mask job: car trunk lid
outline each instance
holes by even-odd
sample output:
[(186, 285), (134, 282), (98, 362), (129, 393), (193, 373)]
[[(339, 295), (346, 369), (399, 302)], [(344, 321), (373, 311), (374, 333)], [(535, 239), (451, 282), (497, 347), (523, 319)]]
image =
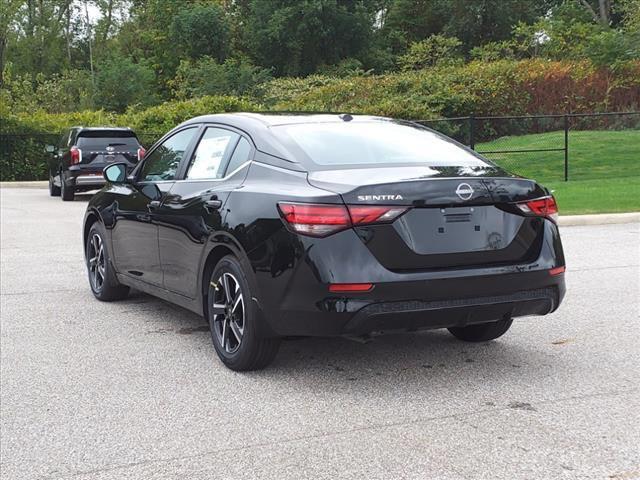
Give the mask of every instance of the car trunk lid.
[(541, 245), (543, 222), (541, 218), (527, 217), (510, 207), (514, 203), (547, 195), (546, 191), (533, 181), (519, 178), (508, 174), (497, 167), (404, 167), (315, 171), (309, 173), (309, 181), (312, 185), (339, 193), (347, 205), (393, 205), (410, 207), (407, 212), (391, 224), (359, 226), (354, 229), (380, 263), (390, 270), (398, 271), (422, 269), (464, 268), (479, 266), (522, 263), (537, 256)]

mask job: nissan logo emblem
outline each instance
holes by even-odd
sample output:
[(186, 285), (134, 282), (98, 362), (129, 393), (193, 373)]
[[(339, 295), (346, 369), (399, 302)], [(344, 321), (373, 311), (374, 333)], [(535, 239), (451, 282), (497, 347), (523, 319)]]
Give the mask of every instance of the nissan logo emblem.
[(467, 183), (462, 183), (457, 186), (455, 193), (463, 200), (469, 200), (473, 195), (474, 191), (472, 187)]

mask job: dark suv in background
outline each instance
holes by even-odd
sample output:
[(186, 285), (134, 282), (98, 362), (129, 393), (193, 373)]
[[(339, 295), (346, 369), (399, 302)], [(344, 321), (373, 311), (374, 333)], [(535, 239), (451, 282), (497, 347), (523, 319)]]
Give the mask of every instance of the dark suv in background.
[(106, 165), (116, 162), (125, 162), (131, 170), (144, 155), (145, 151), (139, 142), (135, 133), (130, 128), (96, 128), (74, 127), (62, 136), (58, 146), (53, 148), (53, 154), (49, 163), (49, 190), (51, 196), (61, 196), (64, 201), (72, 201), (76, 192), (94, 190), (102, 187), (105, 182), (101, 172)]

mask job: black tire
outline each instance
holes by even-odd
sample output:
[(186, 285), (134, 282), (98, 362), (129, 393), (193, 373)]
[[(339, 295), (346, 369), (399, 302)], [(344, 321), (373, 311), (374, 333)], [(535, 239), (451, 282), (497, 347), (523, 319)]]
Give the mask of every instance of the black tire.
[(498, 338), (508, 331), (511, 325), (513, 320), (510, 318), (495, 322), (472, 325), (464, 327), (453, 327), (448, 329), (453, 336), (460, 340), (468, 342), (486, 342)]
[(91, 227), (88, 235), (85, 250), (85, 256), (89, 279), (90, 288), (97, 299), (103, 301), (111, 301), (126, 298), (129, 292), (129, 287), (123, 285), (118, 282), (113, 268), (105, 242), (106, 237), (104, 226), (99, 222), (95, 222)]
[(63, 178), (62, 174), (60, 174), (61, 192), (61, 196), (63, 201), (73, 201), (75, 197), (75, 189), (72, 187), (67, 187)]
[(53, 183), (53, 178), (51, 174), (49, 176), (49, 190), (50, 196), (55, 197), (57, 197), (61, 195), (61, 188), (57, 186)]
[(233, 256), (229, 255), (222, 258), (215, 267), (209, 280), (207, 303), (207, 319), (210, 327), (212, 340), (216, 352), (223, 363), (232, 370), (239, 371), (259, 370), (264, 368), (273, 361), (278, 351), (280, 343), (280, 338), (264, 338), (259, 335), (257, 306), (252, 300), (253, 296), (248, 281), (238, 260)]

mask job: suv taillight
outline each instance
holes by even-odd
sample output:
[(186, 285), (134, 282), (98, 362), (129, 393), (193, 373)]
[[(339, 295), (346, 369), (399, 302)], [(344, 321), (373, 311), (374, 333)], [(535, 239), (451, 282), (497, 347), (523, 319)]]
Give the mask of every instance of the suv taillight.
[(526, 214), (535, 216), (539, 216), (551, 219), (552, 221), (557, 222), (558, 218), (558, 207), (555, 199), (552, 195), (547, 197), (540, 198), (519, 203), (516, 204), (521, 211)]
[(282, 216), (290, 228), (297, 233), (315, 237), (323, 237), (351, 227), (379, 223), (390, 223), (407, 211), (407, 207), (368, 205), (356, 205), (298, 204), (279, 201), (278, 206)]
[(76, 146), (72, 146), (70, 150), (70, 163), (73, 164), (77, 164), (81, 162), (81, 156), (82, 154), (80, 148), (79, 150)]
[(142, 160), (143, 159), (146, 152), (146, 151), (143, 147), (139, 147), (137, 151), (137, 155), (138, 161)]

